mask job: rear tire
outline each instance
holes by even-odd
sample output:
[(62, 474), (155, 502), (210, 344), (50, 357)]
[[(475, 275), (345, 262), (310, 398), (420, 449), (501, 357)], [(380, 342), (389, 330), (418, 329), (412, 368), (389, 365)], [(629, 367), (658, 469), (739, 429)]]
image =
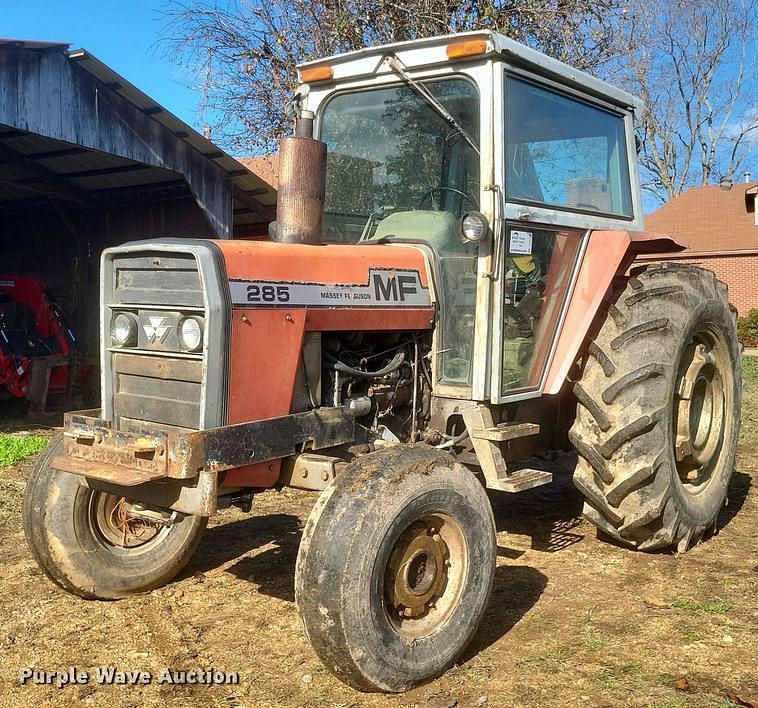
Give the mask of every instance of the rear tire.
[(51, 468), (51, 458), (63, 453), (63, 437), (59, 434), (44, 450), (28, 479), (24, 499), (23, 517), (25, 534), (34, 558), (49, 578), (66, 590), (87, 599), (116, 599), (153, 589), (168, 582), (186, 565), (199, 543), (208, 518), (196, 516), (179, 517), (172, 525), (154, 527), (127, 519), (124, 515), (124, 504), (118, 497), (89, 489), (79, 483), (77, 476)]
[(321, 495), (305, 527), (297, 560), (295, 590), (296, 602), (307, 635), (318, 656), (336, 677), (360, 691), (400, 692), (438, 676), (451, 666), (472, 638), (486, 608), (494, 576), (496, 553), (494, 521), (485, 490), (472, 474), (445, 453), (421, 446), (398, 446), (361, 457), (345, 468)]
[(708, 270), (680, 264), (659, 264), (635, 271), (618, 297), (590, 348), (582, 377), (573, 390), (578, 398), (577, 415), (569, 436), (580, 456), (573, 482), (585, 496), (584, 515), (603, 532), (619, 542), (643, 551), (675, 546), (680, 553), (696, 543), (713, 524), (724, 503), (734, 464), (739, 427), (742, 385), (741, 349), (736, 332), (736, 314), (729, 306), (726, 286)]

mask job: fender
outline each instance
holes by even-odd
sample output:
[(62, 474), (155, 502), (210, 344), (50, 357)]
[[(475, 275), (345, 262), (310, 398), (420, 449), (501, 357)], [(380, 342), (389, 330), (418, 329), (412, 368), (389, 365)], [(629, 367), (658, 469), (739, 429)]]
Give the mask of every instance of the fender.
[(575, 285), (569, 300), (568, 307), (548, 373), (544, 390), (544, 394), (559, 394), (570, 368), (578, 356), (582, 346), (616, 276), (625, 273), (639, 254), (671, 253), (684, 250), (687, 246), (667, 235), (642, 231), (591, 231)]

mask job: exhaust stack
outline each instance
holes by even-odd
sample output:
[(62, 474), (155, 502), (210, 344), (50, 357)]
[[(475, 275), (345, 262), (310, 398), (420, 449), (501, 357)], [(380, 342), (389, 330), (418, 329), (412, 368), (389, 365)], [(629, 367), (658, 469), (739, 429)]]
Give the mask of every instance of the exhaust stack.
[(314, 114), (309, 111), (302, 111), (295, 124), (295, 135), (281, 138), (279, 142), (279, 176), (276, 221), (269, 226), (269, 233), (272, 240), (283, 243), (295, 243), (317, 245), (322, 243), (323, 220), (325, 195), (326, 161), (326, 144), (313, 138), (313, 126)]

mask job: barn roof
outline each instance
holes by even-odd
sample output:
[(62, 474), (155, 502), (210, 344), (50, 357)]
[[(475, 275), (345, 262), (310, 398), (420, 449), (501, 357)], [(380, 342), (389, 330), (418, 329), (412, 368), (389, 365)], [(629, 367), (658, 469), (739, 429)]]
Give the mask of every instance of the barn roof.
[[(0, 39), (0, 204), (33, 197), (45, 191), (80, 202), (149, 187), (170, 195), (171, 190), (187, 185), (219, 235), (230, 235), (233, 225), (265, 223), (273, 218), (276, 191), (236, 160), (83, 48), (71, 50), (68, 43), (7, 39)], [(232, 216), (223, 213), (229, 211), (224, 189), (233, 195)]]

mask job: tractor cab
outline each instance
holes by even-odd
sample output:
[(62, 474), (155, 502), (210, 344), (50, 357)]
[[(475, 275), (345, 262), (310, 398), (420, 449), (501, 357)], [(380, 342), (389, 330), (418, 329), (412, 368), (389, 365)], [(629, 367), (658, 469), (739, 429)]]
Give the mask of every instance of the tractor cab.
[(437, 394), (503, 403), (541, 395), (545, 387), (554, 341), (590, 229), (636, 230), (642, 227), (632, 116), (639, 101), (627, 93), (493, 32), (475, 32), (356, 51), (300, 66), (302, 106), (315, 114), (315, 136), (328, 146), (323, 239), (328, 243), (413, 242), (427, 246), (433, 263), (441, 321), (438, 329)]

